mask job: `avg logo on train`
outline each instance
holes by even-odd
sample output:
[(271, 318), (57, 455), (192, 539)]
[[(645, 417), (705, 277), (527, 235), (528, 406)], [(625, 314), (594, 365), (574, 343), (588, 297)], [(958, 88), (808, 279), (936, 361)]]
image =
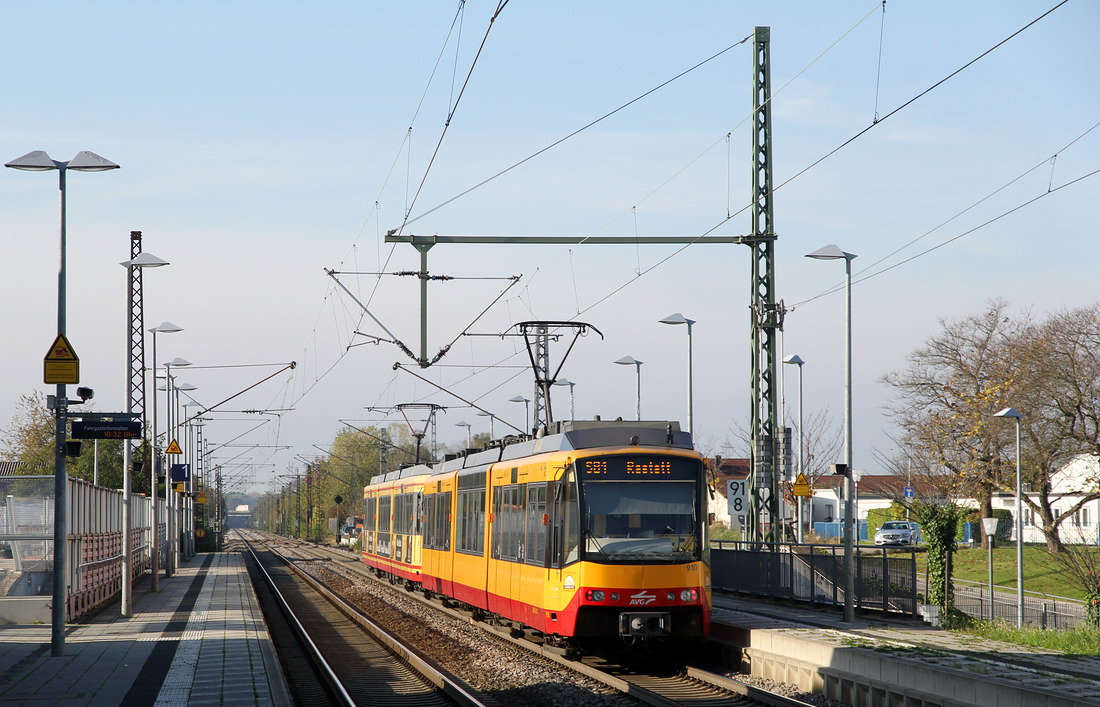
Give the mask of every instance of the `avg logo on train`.
[(596, 421), (555, 422), (535, 436), (515, 436), (494, 442), (487, 448), (450, 456), (432, 465), (420, 464), (377, 476), (364, 488), (362, 559), (378, 576), (523, 634), (542, 638), (546, 645), (577, 652), (601, 642), (623, 643), (626, 647), (671, 648), (702, 643), (709, 633), (711, 614), (711, 580), (706, 481), (703, 459), (676, 422)]

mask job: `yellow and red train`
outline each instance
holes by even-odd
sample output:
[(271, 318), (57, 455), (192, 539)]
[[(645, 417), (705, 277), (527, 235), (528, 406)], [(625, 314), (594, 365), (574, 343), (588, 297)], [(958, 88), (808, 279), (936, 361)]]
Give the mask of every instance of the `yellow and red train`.
[(445, 596), (491, 619), (540, 633), (551, 644), (569, 646), (576, 640), (620, 637), (629, 642), (654, 639), (701, 639), (708, 635), (711, 611), (710, 565), (706, 505), (707, 489), (702, 455), (693, 450), (690, 435), (673, 422), (572, 421), (555, 423), (552, 431), (532, 438), (508, 438), (488, 449), (470, 452), (432, 466), (418, 465), (376, 477), (364, 490), (363, 561), (381, 575), (426, 593)]

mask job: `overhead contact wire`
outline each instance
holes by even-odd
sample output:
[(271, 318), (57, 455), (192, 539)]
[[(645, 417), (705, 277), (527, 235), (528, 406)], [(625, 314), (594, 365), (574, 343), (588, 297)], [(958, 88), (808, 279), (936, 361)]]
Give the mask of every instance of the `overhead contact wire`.
[(424, 186), (441, 148), (450, 126), (453, 116), (457, 109), (468, 86), (480, 57), (486, 45), (490, 33), (503, 8), (507, 5), (508, 0), (501, 0), (491, 19), (485, 34), (468, 71), (458, 96), (455, 100), (454, 106), (448, 115), (444, 127), (417, 189), (408, 208), (405, 219), (397, 232), (403, 232), (405, 227), (411, 223), (408, 217)]

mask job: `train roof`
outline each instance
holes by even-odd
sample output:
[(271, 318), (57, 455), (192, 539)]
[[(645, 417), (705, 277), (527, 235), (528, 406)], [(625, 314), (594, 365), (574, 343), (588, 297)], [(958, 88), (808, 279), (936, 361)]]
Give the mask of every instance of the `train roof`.
[(368, 485), (377, 485), (388, 482), (419, 475), (432, 474), (432, 467), (424, 464), (415, 465), (391, 471), (371, 478)]
[[(631, 421), (574, 420), (553, 423), (550, 432), (542, 431), (533, 437), (507, 437), (487, 449), (472, 451), (448, 458), (429, 467), (423, 464), (401, 471), (406, 474), (410, 469), (418, 469), (417, 473), (444, 474), (459, 470), (480, 469), (496, 462), (517, 459), (536, 454), (603, 447), (642, 446), (672, 447), (689, 450), (693, 449), (691, 434), (681, 430), (678, 421)], [(390, 472), (382, 477), (375, 477), (371, 483), (406, 477), (395, 475), (400, 472)]]
[(691, 434), (680, 430), (678, 421), (576, 421), (554, 422), (552, 432), (505, 447), (500, 460), (516, 459), (534, 454), (601, 447), (633, 445), (671, 447), (693, 449)]

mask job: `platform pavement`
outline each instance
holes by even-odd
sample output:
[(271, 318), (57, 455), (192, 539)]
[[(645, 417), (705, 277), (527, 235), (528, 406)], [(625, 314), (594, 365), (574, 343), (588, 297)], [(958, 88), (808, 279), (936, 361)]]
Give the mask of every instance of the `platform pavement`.
[(747, 631), (762, 631), (836, 647), (861, 648), (879, 657), (891, 655), (914, 658), (930, 668), (963, 673), (965, 683), (1000, 679), (1038, 691), (1058, 694), (1075, 704), (1100, 705), (1100, 656), (1068, 654), (1058, 651), (1003, 642), (936, 628), (915, 619), (884, 618), (880, 615), (857, 615), (852, 623), (844, 622), (841, 611), (784, 606), (779, 607), (742, 597), (715, 594), (711, 633), (745, 641)]
[(90, 619), (67, 625), (63, 657), (52, 657), (50, 625), (0, 625), (0, 706), (73, 707), (80, 705), (170, 706), (197, 705), (274, 705), (283, 707), (292, 703), (240, 553), (197, 554), (169, 578), (160, 578), (160, 592), (150, 592), (148, 579), (135, 586), (133, 617), (121, 617), (117, 600)]

